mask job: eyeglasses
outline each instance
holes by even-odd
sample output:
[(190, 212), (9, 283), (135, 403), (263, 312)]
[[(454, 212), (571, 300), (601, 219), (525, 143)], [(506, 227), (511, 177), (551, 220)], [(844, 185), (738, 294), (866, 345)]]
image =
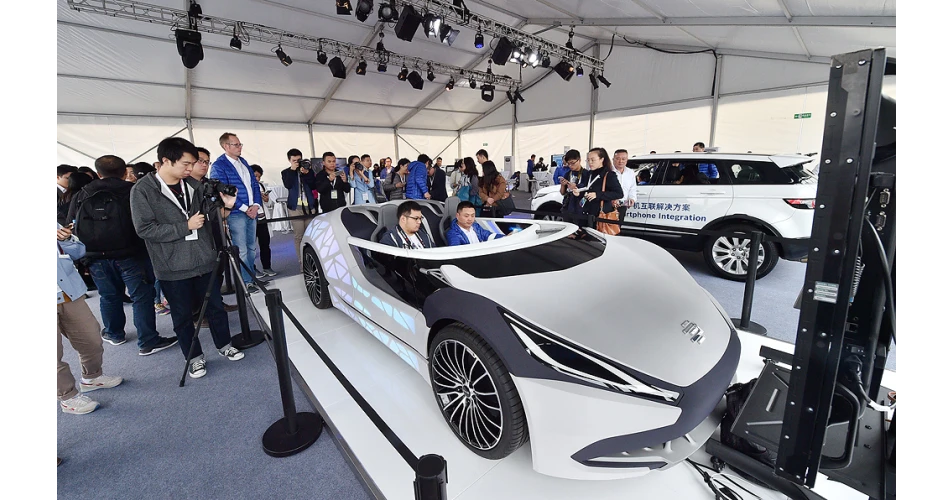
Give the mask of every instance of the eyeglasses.
[(567, 162), (566, 161), (565, 165), (571, 167), (579, 163), (581, 161), (579, 160), (572, 160)]
[(422, 216), (412, 217), (414, 216), (408, 216), (408, 215), (404, 217), (414, 220), (418, 222), (422, 222), (424, 219), (424, 217)]
[(209, 160), (200, 160), (202, 159), (196, 161), (198, 162), (196, 163), (200, 164), (204, 164), (206, 165), (210, 163)]
[(234, 147), (241, 147), (244, 145), (241, 143), (227, 143), (225, 144)]

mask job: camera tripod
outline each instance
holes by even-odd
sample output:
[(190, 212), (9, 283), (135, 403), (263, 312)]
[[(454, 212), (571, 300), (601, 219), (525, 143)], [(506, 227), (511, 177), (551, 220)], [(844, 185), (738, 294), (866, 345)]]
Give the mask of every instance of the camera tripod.
[[(179, 386), (183, 387), (190, 363), (195, 354), (198, 343), (201, 326), (206, 314), (207, 308), (213, 288), (218, 282), (217, 277), (223, 271), (232, 273), (233, 281), (241, 287), (236, 286), (236, 293), (241, 332), (231, 338), (231, 346), (243, 351), (259, 344), (265, 340), (264, 333), (260, 330), (251, 330), (248, 322), (247, 299), (249, 294), (242, 279), (238, 264), (241, 263), (237, 246), (233, 245), (225, 246), (227, 240), (222, 218), (218, 215), (216, 227), (219, 238), (213, 238), (217, 254), (215, 268), (207, 286), (195, 325), (193, 337)], [(206, 224), (211, 221), (210, 212), (220, 209), (217, 205), (202, 211), (205, 216)]]

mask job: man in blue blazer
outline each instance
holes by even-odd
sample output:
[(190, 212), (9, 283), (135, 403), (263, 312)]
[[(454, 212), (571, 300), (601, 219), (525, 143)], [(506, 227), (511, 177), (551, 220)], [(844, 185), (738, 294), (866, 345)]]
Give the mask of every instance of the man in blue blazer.
[[(232, 241), (238, 248), (241, 261), (250, 269), (254, 269), (256, 237), (256, 219), (263, 214), (261, 197), (259, 185), (249, 164), (241, 155), (243, 145), (235, 134), (226, 131), (220, 138), (220, 145), (226, 152), (216, 159), (211, 168), (209, 177), (237, 187), (235, 207), (231, 212), (227, 219)], [(242, 278), (250, 293), (258, 292), (258, 288), (252, 281), (252, 277), (244, 267), (240, 265)]]
[(502, 236), (497, 233), (485, 229), (475, 223), (476, 213), (475, 205), (468, 201), (461, 201), (457, 207), (456, 219), (452, 223), (446, 234), (448, 246), (464, 245), (472, 243), (484, 242)]

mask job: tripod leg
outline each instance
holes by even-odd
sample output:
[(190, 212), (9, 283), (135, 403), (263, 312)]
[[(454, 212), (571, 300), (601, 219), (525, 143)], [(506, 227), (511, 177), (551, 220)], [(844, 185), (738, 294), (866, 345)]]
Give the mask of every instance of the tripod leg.
[(238, 252), (237, 247), (231, 246), (227, 255), (227, 261), (230, 266), (235, 277), (235, 282), (240, 284), (236, 289), (236, 294), (240, 324), (241, 328), (241, 333), (232, 337), (232, 346), (240, 350), (245, 350), (255, 346), (264, 341), (264, 333), (260, 330), (251, 330), (248, 320), (247, 300), (249, 296), (246, 286), (240, 278), (240, 273), (238, 265), (244, 265), (238, 256)]
[(198, 344), (199, 335), (202, 322), (205, 316), (212, 288), (216, 283), (215, 275), (223, 261), (222, 257), (227, 254), (225, 250), (220, 250), (216, 259), (216, 264), (212, 276), (209, 277), (209, 284), (207, 285), (197, 321), (195, 323), (193, 336), (186, 361), (184, 370), (180, 380), (179, 386), (183, 387), (188, 370)]

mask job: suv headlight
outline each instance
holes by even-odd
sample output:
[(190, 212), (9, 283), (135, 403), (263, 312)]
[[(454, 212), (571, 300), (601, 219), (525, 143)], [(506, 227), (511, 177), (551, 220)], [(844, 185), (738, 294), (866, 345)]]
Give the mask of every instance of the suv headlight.
[(532, 325), (506, 311), (501, 311), (503, 317), (529, 354), (539, 362), (565, 375), (598, 385), (610, 390), (643, 398), (670, 403), (676, 402), (681, 395), (676, 392), (660, 388), (641, 381), (617, 367), (613, 363), (585, 350), (581, 347)]

